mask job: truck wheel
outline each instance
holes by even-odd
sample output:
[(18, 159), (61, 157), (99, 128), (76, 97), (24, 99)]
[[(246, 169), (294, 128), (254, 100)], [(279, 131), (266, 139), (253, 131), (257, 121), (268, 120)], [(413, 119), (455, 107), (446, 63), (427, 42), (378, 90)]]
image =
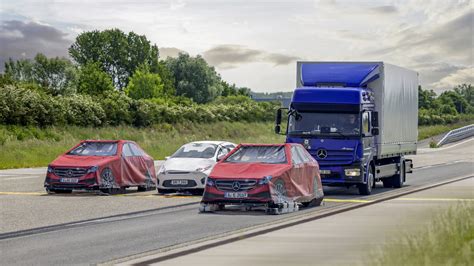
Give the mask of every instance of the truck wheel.
[(358, 184), (359, 194), (364, 195), (370, 195), (372, 191), (372, 189), (374, 182), (374, 176), (372, 166), (371, 168), (369, 164), (369, 170), (367, 183), (365, 184)]
[(391, 188), (393, 187), (391, 178), (384, 178), (386, 179), (382, 179), (384, 189), (385, 188)]
[(404, 185), (403, 184), (405, 177), (405, 162), (402, 160), (401, 159), (400, 165), (400, 169), (399, 174), (392, 176), (391, 181), (393, 182), (391, 182), (394, 188), (400, 188)]

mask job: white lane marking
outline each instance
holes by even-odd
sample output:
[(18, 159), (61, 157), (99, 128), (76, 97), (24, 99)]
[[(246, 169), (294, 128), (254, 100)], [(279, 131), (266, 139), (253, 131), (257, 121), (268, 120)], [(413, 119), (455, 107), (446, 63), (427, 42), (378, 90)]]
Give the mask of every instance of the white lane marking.
[(17, 180), (26, 179), (41, 178), (43, 177), (35, 176), (24, 176), (22, 177), (16, 177), (4, 178), (1, 180)]

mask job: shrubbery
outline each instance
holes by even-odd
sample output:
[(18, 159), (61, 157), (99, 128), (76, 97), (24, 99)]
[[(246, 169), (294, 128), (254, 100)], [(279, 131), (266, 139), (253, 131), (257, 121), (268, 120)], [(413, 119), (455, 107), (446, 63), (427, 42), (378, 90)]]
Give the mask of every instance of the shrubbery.
[(188, 102), (181, 99), (162, 101), (167, 103), (165, 104), (158, 99), (147, 100), (143, 99), (137, 100), (132, 99), (122, 93), (114, 91), (106, 95), (93, 96), (76, 94), (69, 96), (52, 96), (36, 91), (20, 88), (12, 85), (8, 85), (0, 88), (0, 124), (30, 126), (68, 125), (87, 126), (97, 126), (126, 124), (140, 127), (158, 123), (168, 123), (172, 124), (190, 121), (191, 122), (204, 123), (222, 121), (242, 121), (253, 122), (273, 120), (275, 105), (267, 102), (259, 103), (251, 101), (238, 101), (230, 103), (220, 102), (202, 105)]

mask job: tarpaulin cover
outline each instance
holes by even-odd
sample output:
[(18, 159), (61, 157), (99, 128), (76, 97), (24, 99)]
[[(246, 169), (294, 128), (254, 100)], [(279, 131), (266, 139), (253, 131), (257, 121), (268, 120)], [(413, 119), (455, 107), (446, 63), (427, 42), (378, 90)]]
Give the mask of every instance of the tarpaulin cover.
[[(241, 144), (215, 166), (210, 174), (211, 184), (214, 182), (213, 186), (207, 185), (203, 198), (203, 202), (259, 202), (266, 203), (271, 202), (275, 203), (294, 202), (308, 202), (315, 198), (322, 198), (323, 194), (318, 164), (300, 144)], [(230, 192), (238, 197), (232, 198), (224, 196)], [(239, 198), (239, 192), (246, 192), (245, 197)]]
[[(156, 175), (155, 171), (153, 158), (146, 154), (135, 142), (122, 140), (116, 141), (102, 141), (88, 140), (82, 142), (64, 154), (60, 156), (50, 164), (52, 171), (48, 175), (50, 182), (60, 182), (67, 187), (74, 188), (88, 188), (94, 186), (101, 188), (117, 188), (131, 186), (155, 186)], [(84, 183), (83, 180), (90, 180), (91, 178), (95, 179), (95, 182)], [(61, 182), (60, 177), (67, 182)], [(72, 180), (68, 185), (67, 180)], [(60, 183), (55, 185), (60, 188)], [(64, 179), (66, 177), (73, 179)]]

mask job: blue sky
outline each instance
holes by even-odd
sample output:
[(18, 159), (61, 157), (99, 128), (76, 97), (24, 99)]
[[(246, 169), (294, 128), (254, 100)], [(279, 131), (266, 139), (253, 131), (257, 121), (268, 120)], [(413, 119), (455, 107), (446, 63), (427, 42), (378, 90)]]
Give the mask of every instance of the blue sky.
[(460, 83), (473, 83), (473, 22), (472, 1), (387, 0), (373, 1), (263, 1), (259, 0), (249, 1), (228, 0), (224, 1), (129, 1), (66, 1), (48, 1), (2, 0), (0, 7), (0, 63), (9, 58), (32, 58), (38, 51), (50, 56), (67, 56), (67, 48), (79, 33), (90, 30), (116, 28), (145, 35), (160, 48), (161, 57), (172, 56), (181, 50), (193, 55), (201, 54), (212, 64), (226, 81), (251, 88), (255, 91), (291, 91), (295, 85), (295, 60), (343, 60), (384, 61), (419, 71), (422, 86), (439, 92)]

